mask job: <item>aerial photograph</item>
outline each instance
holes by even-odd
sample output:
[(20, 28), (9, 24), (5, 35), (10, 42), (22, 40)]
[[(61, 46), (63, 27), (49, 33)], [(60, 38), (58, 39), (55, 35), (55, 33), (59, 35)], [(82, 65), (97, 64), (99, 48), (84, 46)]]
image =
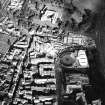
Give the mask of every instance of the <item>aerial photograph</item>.
[(0, 0), (0, 105), (105, 105), (105, 42), (105, 0)]

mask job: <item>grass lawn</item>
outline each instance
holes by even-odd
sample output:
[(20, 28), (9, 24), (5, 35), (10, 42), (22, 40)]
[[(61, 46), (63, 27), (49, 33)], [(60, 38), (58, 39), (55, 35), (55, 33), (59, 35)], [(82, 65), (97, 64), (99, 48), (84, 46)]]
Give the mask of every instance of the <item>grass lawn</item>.
[(16, 37), (12, 37), (8, 35), (2, 34), (0, 32), (0, 53), (1, 53), (5, 54), (8, 50), (10, 46), (8, 43), (8, 39), (9, 39), (11, 44), (16, 40)]

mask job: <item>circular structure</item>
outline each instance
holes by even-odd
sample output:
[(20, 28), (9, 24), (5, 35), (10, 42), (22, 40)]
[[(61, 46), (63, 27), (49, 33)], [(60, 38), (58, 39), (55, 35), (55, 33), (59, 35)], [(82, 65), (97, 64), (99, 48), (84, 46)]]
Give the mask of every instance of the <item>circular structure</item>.
[(72, 57), (70, 53), (66, 53), (62, 56), (61, 60), (61, 64), (62, 64), (66, 66), (72, 66), (76, 60), (74, 57)]

